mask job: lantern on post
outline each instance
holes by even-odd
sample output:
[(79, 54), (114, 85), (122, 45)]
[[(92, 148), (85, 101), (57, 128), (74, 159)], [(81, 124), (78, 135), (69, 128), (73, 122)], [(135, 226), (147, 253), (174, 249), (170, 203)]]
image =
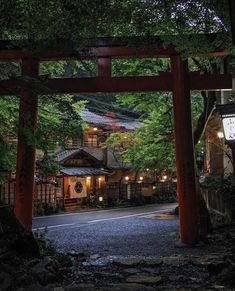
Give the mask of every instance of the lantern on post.
[(222, 119), (222, 123), (224, 132), (225, 143), (230, 147), (232, 152), (233, 168), (234, 176), (235, 174), (235, 104), (225, 104), (221, 105), (217, 105), (216, 107), (220, 114)]

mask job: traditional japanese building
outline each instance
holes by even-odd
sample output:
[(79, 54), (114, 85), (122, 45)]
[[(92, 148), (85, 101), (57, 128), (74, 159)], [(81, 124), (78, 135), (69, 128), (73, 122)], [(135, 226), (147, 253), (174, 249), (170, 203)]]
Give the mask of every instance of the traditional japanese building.
[[(109, 134), (116, 131), (121, 132), (130, 132), (141, 126), (141, 123), (134, 120), (127, 120), (118, 118), (114, 113), (108, 113), (104, 116), (92, 112), (88, 110), (83, 110), (83, 119), (88, 125), (82, 137), (72, 139), (68, 148), (62, 150), (57, 153), (56, 160), (61, 167), (60, 176), (57, 178), (60, 190), (60, 196), (63, 197), (64, 202), (67, 207), (77, 204), (88, 204), (92, 198), (96, 200), (112, 201), (116, 199), (131, 199), (131, 182), (136, 179), (136, 173), (132, 170), (132, 165), (123, 163), (117, 149), (113, 149), (104, 147), (103, 143)], [(135, 190), (141, 191), (140, 186), (135, 182)]]

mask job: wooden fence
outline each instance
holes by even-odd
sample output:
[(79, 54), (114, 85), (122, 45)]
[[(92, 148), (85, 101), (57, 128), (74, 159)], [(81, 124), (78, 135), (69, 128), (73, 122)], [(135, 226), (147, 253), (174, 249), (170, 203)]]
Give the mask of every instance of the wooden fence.
[[(35, 202), (39, 202), (42, 204), (56, 204), (57, 202), (57, 190), (54, 184), (48, 183), (42, 183), (38, 184), (35, 184), (35, 189), (34, 198)], [(13, 182), (8, 182), (2, 185), (0, 185), (0, 199), (4, 204), (13, 205), (14, 205), (15, 193), (16, 190), (15, 181), (11, 181)]]
[(112, 183), (108, 183), (106, 187), (107, 194), (109, 197), (110, 198), (115, 199), (130, 200), (137, 196), (139, 196), (142, 194), (141, 185), (140, 183), (134, 183), (136, 182), (130, 183), (123, 183), (119, 184), (118, 182), (114, 182)]
[(155, 184), (155, 191), (154, 195), (156, 199), (156, 202), (163, 203), (169, 202), (173, 202), (177, 200), (177, 196), (176, 191), (177, 186), (175, 182), (170, 182), (159, 182)]
[(223, 196), (218, 192), (214, 190), (202, 189), (202, 194), (205, 201), (208, 209), (218, 212), (224, 215), (226, 211), (225, 202), (224, 204)]
[(2, 185), (0, 185), (0, 200), (5, 204), (12, 205), (14, 204), (15, 194), (15, 181), (13, 182), (9, 182)]

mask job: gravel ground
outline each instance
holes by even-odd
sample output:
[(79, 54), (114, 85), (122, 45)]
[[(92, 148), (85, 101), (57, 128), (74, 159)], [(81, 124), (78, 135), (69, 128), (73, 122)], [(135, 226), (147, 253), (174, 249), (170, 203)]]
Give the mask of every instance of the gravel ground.
[(53, 229), (49, 230), (47, 236), (56, 239), (57, 246), (65, 252), (59, 253), (52, 249), (44, 240), (40, 242), (44, 256), (38, 257), (32, 257), (26, 252), (22, 254), (16, 252), (15, 245), (10, 243), (7, 232), (0, 241), (0, 290), (7, 291), (122, 291), (146, 291), (163, 290), (172, 291), (176, 290), (183, 291), (189, 290), (210, 291), (216, 290), (227, 291), (235, 290), (235, 225), (220, 227), (207, 237), (207, 242), (195, 248), (177, 248), (175, 244), (178, 240), (178, 221), (174, 216), (155, 214), (121, 219), (117, 219), (95, 223), (86, 223), (78, 225), (74, 228)]
[(76, 228), (68, 228), (62, 232), (62, 230), (50, 231), (46, 234), (48, 238), (54, 241), (59, 250), (67, 251), (71, 250), (82, 252), (87, 251), (92, 254), (107, 255), (138, 255), (147, 256), (152, 255), (157, 256), (175, 254), (174, 242), (178, 237), (178, 219), (166, 219), (162, 220), (158, 219), (139, 217), (130, 218), (83, 225)]
[[(90, 255), (97, 254), (101, 256), (153, 256), (158, 257), (167, 256), (171, 256), (179, 254), (192, 255), (202, 255), (205, 251), (205, 245), (201, 244), (199, 246), (192, 248), (178, 248), (179, 236), (179, 224), (178, 217), (172, 216), (166, 218), (164, 215), (147, 215), (145, 216), (128, 218), (91, 224), (80, 225), (75, 228), (68, 228), (66, 230), (57, 230), (49, 231), (46, 236), (54, 242), (59, 251), (68, 252), (72, 250), (76, 252), (84, 252)], [(216, 246), (210, 246), (210, 248), (216, 248)]]

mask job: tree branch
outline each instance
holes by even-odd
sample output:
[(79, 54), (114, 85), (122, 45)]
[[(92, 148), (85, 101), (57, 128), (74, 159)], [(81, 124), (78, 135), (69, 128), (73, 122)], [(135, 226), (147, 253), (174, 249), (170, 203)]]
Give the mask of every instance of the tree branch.
[(196, 145), (204, 133), (205, 129), (209, 119), (213, 112), (215, 106), (216, 98), (216, 93), (214, 92), (208, 92), (207, 97), (206, 96), (206, 92), (201, 92), (204, 102), (204, 107), (202, 112), (198, 119), (197, 125), (194, 131), (194, 145)]

